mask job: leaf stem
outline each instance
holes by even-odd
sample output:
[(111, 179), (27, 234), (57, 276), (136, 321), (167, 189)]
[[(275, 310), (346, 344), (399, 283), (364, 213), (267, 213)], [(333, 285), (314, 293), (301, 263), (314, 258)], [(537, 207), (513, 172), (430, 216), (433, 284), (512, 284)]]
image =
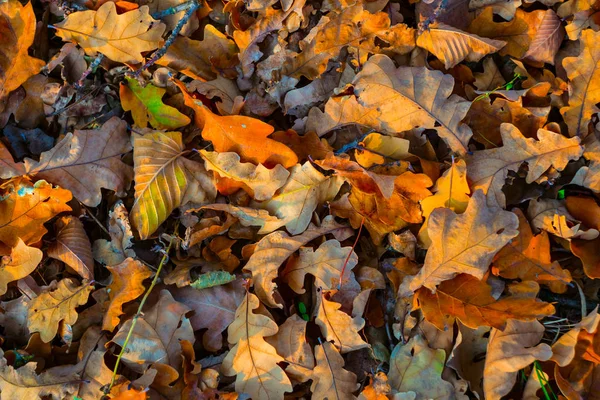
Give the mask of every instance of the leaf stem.
[[(132, 318), (132, 322), (129, 330), (120, 352), (115, 363), (113, 370), (110, 385), (104, 390), (104, 394), (108, 394), (114, 385), (116, 380), (117, 372), (121, 359), (126, 350), (138, 320), (142, 315), (142, 310), (145, 303), (150, 294), (157, 282), (163, 267), (167, 262), (169, 258), (168, 255), (174, 241), (172, 237), (167, 247), (164, 252), (154, 277), (148, 289), (144, 295), (141, 301), (135, 316)], [(173, 231), (177, 231), (179, 224), (178, 220)]]

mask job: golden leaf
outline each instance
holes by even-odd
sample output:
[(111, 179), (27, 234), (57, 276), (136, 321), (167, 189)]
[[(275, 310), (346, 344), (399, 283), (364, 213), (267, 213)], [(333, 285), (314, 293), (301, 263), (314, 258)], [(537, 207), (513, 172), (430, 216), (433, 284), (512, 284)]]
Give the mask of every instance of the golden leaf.
[(309, 247), (300, 249), (299, 256), (292, 261), (287, 263), (285, 268), (280, 274), (282, 279), (289, 285), (291, 289), (300, 294), (305, 293), (304, 282), (306, 274), (312, 274), (315, 278), (315, 285), (317, 288), (332, 289), (340, 282), (340, 275), (345, 267), (343, 281), (350, 278), (351, 270), (358, 264), (358, 257), (351, 247), (342, 247), (337, 240), (333, 239), (325, 242), (315, 251)]
[(516, 215), (496, 207), (487, 207), (485, 195), (479, 189), (472, 196), (464, 213), (459, 215), (447, 208), (438, 208), (431, 213), (428, 227), (428, 231), (432, 244), (427, 253), (424, 266), (410, 284), (410, 289), (414, 291), (423, 286), (435, 291), (436, 285), (461, 273), (470, 274), (477, 278), (482, 279), (496, 253), (513, 238), (518, 235), (518, 219)]
[(342, 354), (369, 347), (369, 344), (364, 341), (358, 332), (364, 328), (365, 320), (359, 316), (353, 317), (340, 310), (341, 304), (327, 299), (326, 295), (335, 293), (335, 291), (331, 292), (324, 292), (319, 289), (318, 292), (317, 303), (315, 307), (315, 322), (320, 327), (323, 334), (327, 341), (332, 341), (338, 349), (339, 348)]
[(459, 63), (464, 60), (473, 62), (478, 61), (486, 55), (492, 53), (496, 52), (506, 45), (504, 41), (489, 39), (465, 32), (443, 23), (436, 23), (417, 37), (416, 45), (429, 51), (439, 59), (444, 62), (446, 69), (450, 69)]
[(284, 399), (284, 392), (292, 392), (292, 386), (284, 371), (276, 363), (285, 361), (276, 351), (274, 347), (265, 341), (264, 336), (274, 336), (278, 331), (278, 325), (267, 316), (252, 312), (259, 307), (259, 299), (248, 291), (243, 301), (237, 309), (235, 319), (228, 329), (228, 340), (230, 344), (234, 345), (223, 361), (222, 368), (223, 373), (228, 376), (236, 375), (235, 390), (239, 393), (246, 393), (251, 397), (257, 399)]
[(100, 129), (90, 130), (77, 130), (73, 133), (69, 133), (50, 150), (41, 154), (39, 161), (25, 158), (25, 165), (27, 173), (70, 190), (76, 198), (88, 206), (95, 207), (101, 202), (101, 188), (106, 188), (114, 191), (120, 196), (124, 196), (126, 191), (129, 187), (133, 175), (131, 167), (121, 161), (121, 157), (132, 149), (127, 132), (127, 123), (116, 116), (104, 123)]
[(275, 230), (284, 225), (284, 223), (278, 218), (270, 215), (268, 211), (260, 209), (256, 209), (248, 207), (239, 207), (229, 204), (222, 204), (219, 203), (203, 206), (200, 208), (226, 212), (238, 219), (238, 222), (243, 226), (255, 226), (260, 227), (258, 234), (266, 234)]
[(141, 63), (144, 59), (141, 53), (161, 47), (162, 35), (165, 30), (165, 25), (150, 16), (148, 5), (138, 8), (119, 15), (114, 2), (106, 2), (96, 11), (92, 10), (73, 12), (62, 22), (56, 25), (57, 33), (64, 41), (73, 41), (82, 47), (89, 56), (96, 56), (98, 52), (103, 54), (115, 62), (128, 63), (132, 64)]
[(148, 238), (166, 219), (174, 209), (191, 201), (200, 203), (212, 201), (216, 195), (216, 191), (208, 174), (201, 164), (183, 157), (185, 153), (181, 132), (163, 132), (153, 131), (142, 135), (133, 133), (135, 186), (135, 201), (131, 211), (132, 224), (142, 239)]
[(142, 263), (132, 258), (128, 258), (117, 265), (107, 267), (112, 276), (112, 281), (108, 287), (110, 290), (108, 293), (110, 302), (106, 313), (103, 318), (102, 329), (111, 333), (119, 323), (119, 318), (123, 313), (122, 306), (126, 303), (134, 300), (144, 293), (145, 289), (143, 281), (151, 276), (152, 272)]
[(8, 283), (27, 277), (30, 273), (34, 271), (43, 258), (43, 252), (37, 248), (28, 246), (19, 238), (17, 238), (17, 244), (11, 249), (10, 254), (0, 256), (0, 296), (6, 293)]
[(239, 186), (227, 184), (227, 181), (231, 180), (238, 184), (256, 200), (267, 200), (273, 197), (276, 191), (285, 184), (290, 174), (284, 167), (277, 163), (273, 169), (267, 169), (264, 165), (260, 164), (258, 166), (251, 163), (241, 163), (239, 154), (231, 152), (222, 153), (200, 150), (201, 155), (205, 161), (205, 168), (209, 171), (213, 171), (222, 178), (228, 178), (223, 182), (222, 180), (217, 182), (217, 187), (222, 194), (231, 194), (230, 187), (233, 186), (233, 193)]
[(535, 319), (554, 314), (555, 310), (553, 306), (548, 303), (541, 302), (529, 297), (509, 296), (496, 300), (492, 295), (492, 288), (485, 282), (466, 274), (461, 274), (453, 279), (441, 283), (434, 294), (426, 288), (417, 289), (416, 296), (420, 307), (426, 319), (441, 330), (450, 329), (454, 323), (455, 319), (459, 319), (464, 325), (474, 329), (480, 326), (488, 326), (503, 329), (509, 318), (530, 321)]
[(505, 194), (501, 191), (509, 171), (517, 171), (524, 162), (528, 163), (526, 182), (531, 183), (538, 179), (552, 166), (560, 172), (570, 160), (578, 159), (582, 155), (583, 151), (579, 138), (566, 138), (559, 134), (543, 129), (537, 131), (538, 140), (531, 138), (525, 138), (514, 125), (503, 123), (501, 129), (503, 146), (499, 148), (477, 151), (466, 157), (468, 175), (473, 190), (482, 189), (487, 195), (487, 201), (489, 205), (496, 205), (504, 208), (506, 204)]
[(355, 374), (344, 369), (344, 360), (334, 345), (330, 342), (326, 342), (315, 346), (315, 353), (317, 364), (313, 371), (313, 381), (310, 389), (314, 398), (325, 399), (354, 400), (355, 396), (351, 393), (358, 389), (357, 378)]
[(56, 223), (57, 233), (56, 241), (48, 248), (48, 256), (62, 261), (78, 273), (82, 278), (90, 280), (94, 279), (94, 262), (91, 245), (82, 222), (77, 218), (73, 216), (61, 217)]
[(71, 193), (67, 190), (52, 187), (52, 185), (43, 180), (37, 181), (35, 185), (23, 180), (19, 183), (10, 183), (0, 200), (0, 241), (10, 246), (14, 246), (20, 239), (27, 244), (38, 242), (47, 231), (43, 224), (61, 212), (72, 210), (66, 203), (72, 199)]
[(435, 129), (453, 151), (464, 155), (467, 151), (467, 144), (472, 135), (471, 129), (461, 121), (467, 113), (471, 103), (453, 94), (454, 80), (450, 75), (445, 75), (439, 71), (431, 71), (424, 67), (402, 67), (396, 68), (392, 60), (385, 55), (375, 55), (368, 60), (353, 82), (361, 104), (366, 107), (378, 109), (381, 114), (380, 123), (389, 130), (395, 132), (407, 131), (416, 127)]
[(298, 164), (292, 168), (288, 180), (271, 199), (265, 202), (254, 204), (255, 207), (267, 210), (281, 220), (281, 225), (285, 225), (288, 231), (293, 235), (302, 233), (309, 225), (313, 213), (318, 205), (333, 199), (337, 194), (343, 182), (341, 178), (334, 176), (326, 176), (313, 167), (309, 161), (302, 165)]
[(46, 63), (42, 60), (29, 56), (28, 49), (33, 44), (36, 27), (36, 20), (31, 1), (24, 6), (18, 0), (10, 0), (0, 3), (0, 35), (2, 39), (0, 43), (0, 102), (12, 91), (16, 89), (30, 77), (38, 73)]
[(286, 232), (278, 231), (270, 234), (262, 238), (256, 245), (254, 252), (243, 269), (252, 273), (252, 279), (254, 283), (257, 296), (265, 303), (270, 306), (282, 308), (283, 306), (274, 299), (273, 294), (277, 286), (273, 281), (277, 277), (278, 269), (284, 261), (288, 258), (303, 245), (316, 238), (325, 234), (335, 231), (346, 230), (346, 227), (336, 222), (333, 217), (326, 217), (319, 228), (311, 224), (302, 234), (295, 236), (289, 236)]
[(71, 325), (75, 323), (78, 317), (76, 307), (87, 303), (89, 295), (93, 288), (87, 281), (84, 281), (81, 286), (77, 286), (75, 282), (71, 279), (66, 278), (58, 282), (57, 289), (44, 292), (31, 301), (28, 313), (28, 327), (31, 332), (39, 332), (41, 340), (46, 343), (50, 342), (56, 335), (60, 322)]

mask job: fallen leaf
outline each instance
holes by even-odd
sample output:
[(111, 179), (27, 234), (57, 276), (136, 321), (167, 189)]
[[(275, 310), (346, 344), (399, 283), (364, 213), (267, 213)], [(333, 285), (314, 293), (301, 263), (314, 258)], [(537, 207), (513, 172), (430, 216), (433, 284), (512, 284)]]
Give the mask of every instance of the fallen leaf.
[(112, 277), (112, 281), (108, 287), (109, 305), (103, 319), (102, 329), (106, 331), (112, 332), (119, 323), (120, 317), (123, 313), (122, 306), (126, 303), (135, 300), (145, 292), (143, 281), (151, 276), (152, 272), (142, 263), (132, 258), (128, 258), (116, 265), (107, 267), (110, 272)]
[(452, 279), (441, 283), (434, 294), (426, 288), (417, 289), (416, 296), (420, 307), (426, 319), (441, 330), (450, 329), (457, 318), (465, 325), (475, 330), (480, 326), (490, 326), (499, 329), (504, 329), (507, 319), (530, 321), (554, 314), (555, 308), (550, 304), (526, 297), (514, 296), (503, 297), (497, 300), (492, 295), (492, 287), (485, 282), (466, 274), (462, 274)]
[(163, 103), (162, 98), (166, 92), (166, 89), (157, 87), (150, 82), (144, 87), (135, 79), (131, 78), (127, 78), (127, 84), (121, 83), (120, 88), (120, 93), (121, 103), (124, 111), (131, 111), (135, 124), (139, 127), (146, 128), (149, 122), (152, 127), (156, 129), (176, 129), (188, 125), (191, 121), (187, 116), (181, 113), (175, 108)]
[(482, 279), (497, 252), (514, 237), (518, 235), (518, 218), (514, 214), (495, 207), (488, 207), (483, 192), (479, 190), (474, 192), (464, 213), (459, 215), (447, 208), (438, 208), (431, 213), (428, 226), (428, 231), (432, 244), (427, 253), (424, 266), (410, 284), (410, 290), (416, 290), (422, 286), (434, 291), (439, 283), (452, 278), (461, 273), (467, 273), (477, 278)]
[(148, 6), (143, 6), (137, 9), (118, 15), (115, 3), (110, 1), (105, 3), (97, 10), (80, 11), (70, 15), (62, 22), (55, 25), (58, 35), (65, 41), (73, 41), (82, 47), (87, 54), (94, 57), (101, 53), (116, 62), (136, 64), (143, 61), (142, 52), (153, 50), (161, 46), (162, 36), (166, 28), (164, 24), (155, 20), (150, 16)]
[(71, 279), (66, 278), (58, 282), (56, 290), (49, 290), (42, 293), (37, 297), (31, 301), (28, 312), (28, 327), (31, 332), (39, 332), (41, 340), (46, 343), (50, 342), (55, 337), (59, 327), (59, 323), (73, 325), (79, 316), (75, 308), (88, 302), (89, 293), (94, 289), (86, 280), (79, 286)]
[(284, 225), (280, 219), (270, 215), (268, 211), (260, 209), (256, 209), (248, 207), (239, 207), (229, 204), (212, 204), (210, 205), (202, 206), (201, 209), (209, 209), (226, 212), (238, 219), (239, 223), (245, 226), (255, 226), (260, 227), (258, 234), (266, 234), (271, 232)]
[(204, 167), (199, 163), (186, 158), (181, 133), (177, 132), (163, 132), (153, 131), (142, 135), (133, 133), (135, 188), (135, 201), (131, 210), (131, 216), (132, 224), (142, 239), (148, 238), (170, 214), (174, 209), (191, 201), (196, 202), (209, 202), (214, 199), (216, 191)]
[(0, 48), (0, 100), (3, 101), (12, 91), (16, 89), (30, 77), (38, 73), (45, 64), (43, 60), (29, 56), (28, 51), (34, 40), (36, 25), (36, 20), (31, 1), (24, 6), (15, 0), (0, 3), (0, 35), (3, 39)]
[(91, 244), (82, 223), (77, 217), (70, 216), (60, 218), (56, 223), (57, 232), (56, 242), (53, 243), (48, 250), (48, 256), (62, 261), (78, 273), (83, 279), (92, 280), (94, 277), (94, 257), (93, 259)]
[(348, 399), (352, 400), (356, 398), (352, 393), (356, 391), (359, 386), (357, 383), (355, 374), (344, 369), (344, 359), (332, 343), (328, 341), (315, 346), (316, 365), (313, 371), (313, 382), (311, 386), (311, 390), (313, 397), (325, 399)]
[(111, 266), (122, 263), (127, 257), (135, 257), (135, 252), (131, 249), (132, 245), (133, 235), (129, 221), (129, 215), (123, 203), (124, 202), (118, 201), (109, 213), (108, 231), (111, 238), (110, 242), (104, 239), (99, 239), (93, 242), (93, 255), (95, 260), (108, 266)]
[(238, 393), (246, 393), (254, 398), (284, 399), (284, 392), (292, 392), (292, 387), (288, 377), (277, 363), (285, 360), (276, 352), (275, 348), (265, 341), (264, 337), (275, 335), (278, 331), (278, 325), (267, 316), (253, 313), (261, 304), (256, 296), (248, 292), (236, 312), (235, 319), (228, 329), (228, 342), (234, 346), (223, 361), (222, 370), (226, 376), (236, 376), (235, 388)]
[(7, 287), (8, 283), (24, 278), (34, 271), (41, 261), (43, 257), (43, 252), (37, 248), (28, 246), (19, 238), (18, 238), (15, 246), (11, 249), (9, 254), (3, 255), (0, 258), (0, 294), (4, 295), (7, 291)]

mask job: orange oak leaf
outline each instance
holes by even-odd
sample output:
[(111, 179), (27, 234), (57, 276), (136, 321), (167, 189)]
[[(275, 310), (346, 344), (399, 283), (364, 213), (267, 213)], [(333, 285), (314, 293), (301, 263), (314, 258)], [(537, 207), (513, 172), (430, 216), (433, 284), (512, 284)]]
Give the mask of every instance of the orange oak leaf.
[(503, 329), (508, 318), (528, 321), (554, 314), (555, 310), (551, 304), (542, 302), (528, 297), (510, 296), (496, 300), (492, 295), (492, 288), (485, 282), (466, 274), (460, 274), (456, 278), (444, 282), (439, 286), (434, 294), (426, 288), (419, 288), (416, 293), (416, 299), (426, 319), (441, 330), (449, 329), (457, 318), (465, 325), (475, 329), (480, 326), (490, 326)]
[(4, 255), (0, 254), (0, 295), (6, 294), (7, 288), (7, 284), (14, 281), (24, 278), (34, 271), (42, 259), (43, 255), (42, 251), (34, 247), (28, 247), (19, 237), (16, 245), (11, 249), (9, 254)]

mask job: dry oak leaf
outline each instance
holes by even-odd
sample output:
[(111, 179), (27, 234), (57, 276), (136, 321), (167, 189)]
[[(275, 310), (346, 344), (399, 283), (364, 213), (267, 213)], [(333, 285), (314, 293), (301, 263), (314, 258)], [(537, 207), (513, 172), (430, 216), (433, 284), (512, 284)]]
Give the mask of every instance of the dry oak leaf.
[(563, 118), (569, 129), (569, 135), (582, 138), (586, 137), (588, 133), (588, 126), (591, 120), (592, 115), (600, 111), (596, 104), (600, 102), (600, 32), (595, 32), (591, 29), (587, 29), (582, 32), (580, 42), (580, 52), (578, 56), (564, 58), (562, 63), (569, 79), (569, 105), (560, 109)]
[(349, 95), (338, 97), (330, 97), (325, 104), (323, 112), (319, 107), (314, 107), (310, 109), (306, 123), (306, 131), (315, 131), (319, 136), (323, 136), (329, 132), (345, 126), (355, 124), (373, 128), (381, 132), (388, 132), (392, 133), (393, 129), (385, 124), (381, 119), (381, 111), (374, 107), (363, 106), (354, 95)]
[(129, 187), (133, 175), (131, 167), (121, 161), (121, 157), (132, 149), (127, 130), (127, 123), (116, 116), (104, 123), (100, 129), (90, 130), (77, 130), (73, 133), (69, 133), (50, 150), (41, 154), (39, 162), (29, 158), (25, 160), (26, 173), (60, 186), (70, 190), (76, 198), (87, 206), (96, 207), (102, 199), (101, 188), (105, 188), (115, 191), (118, 196), (124, 196), (126, 191)]
[(255, 399), (279, 399), (283, 400), (285, 392), (292, 392), (292, 386), (288, 377), (277, 363), (285, 361), (276, 351), (274, 347), (265, 341), (264, 336), (274, 336), (278, 331), (278, 325), (267, 316), (252, 312), (259, 307), (260, 303), (256, 296), (247, 292), (245, 298), (236, 311), (235, 319), (228, 328), (228, 341), (233, 347), (223, 361), (221, 371), (228, 376), (236, 375), (235, 387), (236, 393), (245, 393)]
[(332, 216), (328, 216), (323, 221), (320, 227), (311, 224), (301, 235), (290, 236), (286, 233), (281, 231), (274, 232), (264, 237), (256, 244), (254, 252), (243, 269), (252, 273), (252, 278), (256, 294), (264, 303), (271, 307), (283, 308), (283, 305), (278, 303), (273, 296), (275, 290), (278, 286), (272, 281), (278, 276), (278, 270), (282, 263), (287, 259), (303, 245), (311, 241), (320, 236), (330, 233), (346, 231), (350, 229), (344, 225), (337, 223)]
[(7, 359), (3, 357), (0, 361), (0, 391), (3, 399), (13, 399), (42, 400), (42, 399), (61, 400), (68, 398), (72, 398), (72, 395), (77, 392), (81, 381), (79, 374), (74, 372), (72, 366), (59, 366), (48, 369), (40, 374), (36, 374), (37, 362), (29, 362), (17, 369), (7, 363)]
[(54, 26), (57, 30), (56, 34), (65, 41), (73, 41), (82, 47), (88, 56), (96, 56), (98, 52), (116, 62), (134, 64), (141, 63), (144, 59), (141, 53), (159, 48), (162, 44), (162, 35), (165, 30), (165, 26), (162, 22), (154, 20), (150, 15), (148, 6), (143, 6), (137, 9), (126, 12), (122, 14), (118, 14), (115, 3), (110, 1), (105, 3), (96, 11), (91, 10), (75, 12), (71, 14), (62, 22)]
[(23, 164), (19, 162), (15, 162), (12, 155), (4, 143), (0, 142), (0, 179), (8, 179), (12, 177), (24, 175), (25, 173), (25, 168)]
[(166, 132), (153, 131), (143, 134), (133, 133), (135, 188), (135, 199), (131, 212), (131, 219), (133, 227), (137, 230), (142, 240), (146, 239), (157, 230), (161, 223), (165, 221), (174, 209), (191, 201), (198, 203), (212, 202), (216, 195), (216, 190), (209, 175), (202, 164), (188, 159), (184, 157), (185, 151), (181, 132)]
[(162, 98), (166, 92), (166, 88), (161, 88), (149, 83), (144, 87), (135, 79), (131, 78), (126, 78), (127, 84), (121, 82), (119, 93), (122, 107), (124, 111), (131, 111), (133, 120), (138, 127), (146, 128), (149, 122), (152, 127), (156, 129), (176, 129), (188, 125), (191, 121), (188, 117), (180, 112), (175, 108), (163, 103)]
[(376, 55), (370, 58), (355, 78), (353, 83), (361, 105), (370, 108), (375, 108), (381, 113), (380, 120), (381, 125), (388, 131), (397, 132), (406, 131), (417, 127), (435, 129), (453, 151), (464, 155), (467, 151), (467, 144), (472, 135), (470, 128), (462, 122), (469, 109), (471, 103), (453, 94), (454, 80), (452, 76), (446, 75), (439, 71), (431, 71), (424, 67), (402, 67), (396, 68), (393, 62), (389, 57), (382, 55)]
[(463, 324), (473, 329), (482, 326), (490, 326), (499, 329), (503, 329), (507, 319), (532, 320), (554, 314), (555, 310), (551, 304), (542, 302), (532, 298), (517, 296), (508, 296), (496, 300), (492, 295), (492, 287), (485, 282), (466, 274), (462, 274), (452, 279), (441, 283), (434, 294), (426, 288), (418, 289), (415, 296), (426, 320), (430, 322), (441, 330), (452, 329), (455, 319), (459, 319)]
[(130, 257), (118, 264), (113, 266), (107, 266), (112, 276), (112, 280), (109, 286), (109, 303), (108, 310), (104, 316), (102, 324), (102, 329), (111, 333), (119, 323), (119, 317), (123, 314), (122, 305), (136, 299), (146, 291), (142, 281), (152, 276), (152, 272), (141, 262)]
[(495, 274), (508, 279), (533, 280), (541, 284), (546, 284), (554, 293), (562, 293), (566, 291), (567, 284), (571, 281), (571, 275), (569, 271), (561, 268), (560, 264), (556, 261), (552, 262), (550, 254), (550, 240), (547, 232), (543, 231), (534, 237), (528, 221), (520, 209), (516, 208), (512, 210), (519, 218), (519, 235), (497, 253), (493, 263)]
[(24, 6), (18, 0), (11, 0), (0, 3), (0, 35), (2, 39), (0, 43), (0, 102), (12, 91), (16, 89), (30, 77), (38, 73), (45, 64), (43, 60), (29, 56), (28, 49), (33, 44), (36, 27), (36, 20), (31, 1)]
[(397, 161), (410, 157), (409, 149), (410, 145), (410, 141), (403, 138), (392, 136), (382, 135), (378, 133), (371, 133), (362, 140), (360, 145), (362, 149), (356, 151), (354, 155), (357, 162), (364, 168), (369, 168), (377, 164), (384, 164), (387, 158)]
[(480, 399), (484, 399), (482, 384), (485, 359), (482, 355), (486, 353), (490, 328), (485, 326), (481, 326), (476, 329), (470, 328), (458, 322), (458, 332), (454, 346), (450, 354), (447, 362), (447, 366), (455, 370), (459, 378), (466, 380), (470, 388), (473, 392), (478, 394)]
[(315, 307), (315, 322), (320, 327), (323, 334), (327, 341), (332, 341), (341, 352), (343, 354), (363, 348), (371, 347), (362, 338), (358, 332), (364, 328), (365, 320), (359, 316), (352, 317), (344, 312), (340, 310), (341, 304), (327, 299), (326, 296), (330, 295), (333, 296), (337, 291), (324, 292), (322, 289), (317, 289), (318, 298)]
[(289, 147), (267, 137), (274, 132), (274, 128), (270, 125), (254, 118), (243, 116), (220, 116), (213, 113), (200, 101), (195, 99), (188, 94), (183, 83), (176, 81), (184, 96), (185, 104), (194, 110), (194, 119), (197, 126), (202, 129), (202, 138), (212, 142), (214, 150), (218, 152), (234, 152), (238, 154), (243, 162), (251, 162), (255, 164), (264, 164), (268, 169), (280, 163), (285, 169), (293, 166), (299, 161), (296, 155)]
[(40, 295), (32, 300), (28, 312), (28, 327), (31, 332), (39, 332), (41, 340), (45, 343), (50, 342), (56, 335), (60, 323), (72, 325), (76, 322), (78, 315), (76, 308), (81, 305), (87, 303), (89, 294), (93, 290), (93, 286), (87, 281), (84, 281), (81, 286), (77, 286), (74, 280), (66, 278), (58, 282), (56, 289), (42, 292)]
[(288, 365), (285, 370), (287, 375), (300, 382), (305, 382), (313, 377), (313, 370), (315, 365), (315, 361), (310, 344), (306, 340), (306, 331), (307, 321), (303, 320), (298, 314), (292, 314), (284, 323), (279, 326), (279, 331), (273, 336), (266, 338), (266, 341), (274, 347), (279, 355), (283, 357)]
[(6, 293), (8, 283), (24, 278), (34, 271), (37, 266), (41, 261), (43, 257), (43, 252), (37, 248), (28, 246), (19, 238), (17, 238), (17, 244), (10, 250), (10, 254), (0, 256), (0, 295), (4, 295)]
[[(184, 315), (192, 310), (187, 306), (175, 300), (168, 290), (162, 290), (157, 302), (139, 318), (132, 332), (131, 339), (128, 345), (128, 351), (121, 357), (130, 368), (139, 373), (143, 373), (151, 363), (159, 363), (169, 365), (177, 371), (181, 365), (182, 355), (181, 341), (186, 340), (193, 344), (195, 340), (193, 329), (189, 319)], [(112, 341), (122, 347), (131, 327), (132, 322), (131, 318), (122, 325)]]
[(596, 239), (599, 235), (599, 230), (593, 228), (585, 229), (581, 227), (581, 223), (570, 214), (562, 201), (553, 199), (540, 198), (540, 199), (530, 201), (528, 206), (527, 213), (536, 232), (540, 230), (546, 231), (558, 237), (568, 240), (576, 239), (591, 240)]
[(559, 171), (565, 168), (569, 161), (579, 159), (583, 153), (583, 148), (580, 144), (580, 138), (567, 138), (561, 135), (545, 129), (539, 129), (537, 133), (538, 139), (524, 137), (520, 131), (514, 125), (503, 123), (500, 128), (503, 146), (499, 148), (477, 151), (466, 157), (467, 165), (467, 173), (473, 190), (482, 189), (487, 195), (487, 201), (490, 206), (496, 205), (503, 208), (506, 206), (506, 199), (502, 190), (509, 171), (517, 172), (525, 161), (528, 165), (526, 182), (531, 183), (537, 180), (552, 166)]
[(300, 135), (295, 131), (291, 129), (284, 131), (277, 131), (272, 134), (271, 138), (284, 144), (293, 150), (301, 163), (310, 159), (317, 160), (325, 158), (327, 154), (333, 151), (333, 149), (326, 139), (320, 139), (318, 135), (313, 131), (307, 131), (304, 135)]
[(509, 319), (506, 326), (503, 330), (493, 329), (490, 334), (484, 370), (483, 388), (486, 399), (499, 400), (511, 390), (516, 380), (519, 370), (528, 366), (536, 360), (545, 361), (552, 357), (552, 348), (546, 344), (538, 344), (544, 335), (544, 326), (537, 321), (526, 322)]
[(215, 352), (221, 350), (223, 343), (223, 338), (222, 333), (231, 323), (234, 319), (236, 310), (244, 298), (245, 294), (244, 288), (237, 282), (233, 282), (228, 284), (199, 290), (189, 287), (185, 287), (172, 290), (175, 299), (191, 307), (196, 313), (189, 318), (192, 326), (195, 331), (207, 329), (203, 336), (203, 345), (208, 351)]
[(446, 69), (450, 69), (464, 60), (472, 62), (478, 61), (486, 55), (492, 53), (496, 52), (506, 45), (504, 41), (489, 39), (465, 32), (443, 23), (436, 23), (418, 36), (416, 42), (418, 46), (427, 50), (444, 62)]
[(43, 180), (37, 181), (35, 185), (23, 180), (18, 183), (9, 184), (7, 189), (0, 198), (0, 241), (12, 247), (17, 243), (19, 238), (27, 244), (37, 243), (47, 231), (43, 224), (58, 214), (65, 211), (72, 211), (66, 203), (72, 199), (71, 191), (55, 187)]
[(257, 165), (241, 162), (240, 157), (237, 153), (231, 152), (227, 152), (223, 153), (200, 150), (199, 153), (205, 161), (205, 168), (209, 171), (213, 171), (220, 177), (226, 179), (217, 179), (217, 188), (221, 194), (229, 195), (241, 187), (243, 189), (255, 199), (260, 201), (271, 199), (277, 190), (283, 186), (287, 181), (290, 174), (282, 165), (278, 164), (270, 170), (261, 164)]
[(589, 166), (581, 167), (577, 172), (571, 183), (585, 187), (590, 189), (597, 193), (600, 193), (600, 141), (596, 135), (597, 134), (590, 134), (583, 140), (584, 150), (583, 157), (589, 161)]
[(315, 346), (315, 355), (317, 363), (313, 371), (313, 381), (310, 389), (314, 397), (320, 399), (353, 400), (357, 398), (352, 394), (361, 386), (357, 382), (357, 378), (355, 374), (344, 369), (344, 359), (333, 344), (328, 341)]
[(486, 198), (482, 190), (476, 190), (472, 196), (464, 213), (459, 215), (447, 208), (438, 208), (431, 213), (428, 226), (428, 231), (432, 244), (427, 253), (424, 265), (410, 284), (410, 289), (414, 291), (423, 286), (435, 291), (436, 286), (440, 283), (462, 273), (467, 273), (479, 279), (483, 278), (495, 254), (514, 237), (518, 235), (517, 227), (519, 223), (516, 215), (496, 207), (487, 207)]
[[(340, 282), (350, 279), (351, 271), (358, 263), (358, 257), (351, 247), (341, 247), (339, 241), (332, 239), (322, 243), (316, 251), (309, 247), (300, 249), (298, 257), (288, 262), (281, 274), (281, 278), (289, 285), (291, 289), (300, 294), (305, 293), (304, 282), (306, 274), (312, 274), (315, 278), (315, 286), (327, 289), (332, 289)], [(344, 271), (344, 276), (340, 279), (342, 271)]]
[(331, 13), (320, 19), (318, 24), (308, 33), (307, 38), (300, 42), (301, 53), (296, 54), (291, 52), (281, 74), (295, 79), (299, 79), (304, 76), (312, 80), (323, 74), (326, 70), (329, 61), (338, 57), (344, 48), (359, 59), (360, 63), (364, 63), (370, 53), (387, 53), (406, 54), (414, 50), (416, 30), (404, 24), (396, 24), (392, 26), (388, 13), (382, 12), (372, 13), (363, 9), (362, 3), (342, 9), (340, 13)]
[(59, 219), (56, 223), (57, 235), (56, 240), (48, 249), (48, 256), (63, 262), (79, 274), (83, 279), (92, 280), (94, 277), (94, 261), (91, 244), (85, 230), (83, 224), (77, 217), (71, 216), (66, 216)]
[(93, 255), (95, 260), (105, 265), (110, 266), (116, 265), (121, 263), (128, 257), (135, 257), (135, 252), (131, 249), (133, 236), (129, 220), (129, 215), (122, 201), (118, 200), (115, 204), (109, 214), (108, 230), (111, 238), (110, 242), (104, 239), (98, 239), (93, 244)]
[(260, 203), (252, 203), (253, 207), (267, 210), (270, 214), (280, 218), (281, 226), (285, 225), (286, 229), (293, 235), (303, 233), (309, 225), (313, 214), (318, 205), (334, 199), (343, 183), (343, 179), (337, 176), (326, 176), (316, 169), (311, 162), (307, 162), (302, 165), (298, 164), (291, 169), (288, 180), (275, 194), (270, 200)]
[(230, 204), (225, 204), (217, 203), (214, 204), (202, 206), (201, 209), (209, 209), (219, 211), (223, 211), (235, 217), (242, 226), (255, 226), (260, 227), (257, 233), (261, 235), (272, 232), (285, 224), (278, 218), (270, 215), (268, 211), (261, 209), (256, 209), (248, 207), (241, 207)]
[(432, 190), (436, 193), (432, 196), (426, 197), (420, 201), (422, 213), (425, 219), (419, 231), (418, 238), (421, 246), (427, 248), (432, 244), (431, 240), (429, 236), (427, 228), (430, 214), (437, 208), (446, 208), (451, 210), (458, 214), (462, 213), (466, 210), (469, 200), (470, 189), (467, 180), (466, 165), (464, 160), (452, 161), (451, 166), (437, 181)]
[(412, 398), (425, 399), (453, 399), (454, 389), (451, 383), (443, 380), (441, 376), (446, 356), (445, 351), (441, 349), (431, 349), (421, 335), (416, 335), (405, 344), (399, 343), (394, 349), (390, 357), (390, 370), (388, 374), (389, 383), (393, 391), (402, 393), (413, 392), (417, 397)]
[(214, 68), (227, 61), (237, 56), (237, 47), (233, 41), (228, 39), (226, 35), (220, 32), (213, 25), (206, 25), (204, 29), (203, 41), (193, 40), (183, 36), (178, 36), (173, 43), (168, 49), (166, 54), (157, 61), (156, 64), (172, 68), (194, 79), (201, 81), (212, 79), (219, 77)]
[(565, 31), (562, 24), (562, 21), (551, 8), (543, 12), (543, 18), (539, 25), (527, 52), (523, 56), (523, 61), (542, 68), (544, 63), (548, 63), (554, 65), (555, 56), (560, 47), (565, 35)]

